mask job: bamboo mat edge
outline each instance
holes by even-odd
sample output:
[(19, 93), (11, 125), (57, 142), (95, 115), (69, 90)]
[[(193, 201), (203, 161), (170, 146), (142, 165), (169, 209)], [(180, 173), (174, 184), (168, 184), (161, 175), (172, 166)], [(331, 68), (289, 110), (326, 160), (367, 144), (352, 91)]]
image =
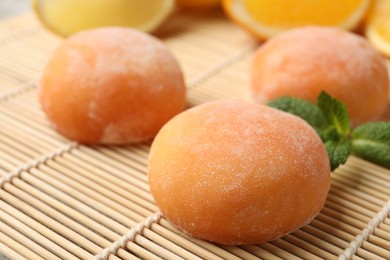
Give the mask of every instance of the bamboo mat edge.
[[(209, 70), (197, 77), (195, 77), (188, 82), (189, 88), (194, 88), (220, 73), (223, 70), (234, 64), (253, 52), (256, 45), (257, 44), (251, 43), (248, 45), (234, 53), (227, 58), (217, 63)], [(354, 239), (345, 250), (341, 256), (343, 258), (347, 259), (351, 257), (361, 248), (363, 244), (381, 223), (388, 217), (390, 210), (390, 199), (383, 206), (382, 210), (378, 212), (376, 216), (373, 217), (367, 227), (358, 235)], [(40, 164), (45, 162), (74, 148), (78, 145), (72, 142), (66, 144), (57, 150), (54, 150), (43, 156), (35, 159), (28, 163), (19, 167), (0, 179), (0, 186), (3, 187), (5, 183), (11, 183), (13, 178), (17, 177), (18, 178), (21, 173), (35, 167)], [(144, 227), (149, 228), (154, 223), (159, 223), (160, 218), (161, 216), (157, 213), (149, 216), (143, 221), (137, 223), (138, 225), (130, 229), (128, 234), (123, 236), (101, 252), (100, 256), (104, 257), (111, 253), (115, 252), (127, 242), (133, 240), (136, 234), (142, 234)], [(0, 101), (8, 100), (14, 98), (18, 98), (20, 94), (35, 88), (33, 81), (30, 83), (26, 83), (26, 85), (9, 91), (0, 95)], [(13, 259), (17, 253), (12, 250), (9, 250), (9, 256)], [(12, 41), (6, 38), (2, 41), (0, 37), (0, 46), (2, 42), (7, 43)], [(16, 17), (12, 22), (17, 21)], [(37, 29), (31, 29), (32, 32)], [(18, 37), (12, 39), (17, 39)]]

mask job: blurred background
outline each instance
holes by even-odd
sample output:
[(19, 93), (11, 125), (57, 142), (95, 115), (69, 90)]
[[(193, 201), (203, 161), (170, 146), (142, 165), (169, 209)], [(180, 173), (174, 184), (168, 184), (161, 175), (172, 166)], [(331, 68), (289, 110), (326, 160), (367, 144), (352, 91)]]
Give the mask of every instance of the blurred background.
[(30, 7), (30, 1), (28, 0), (0, 0), (0, 19), (5, 18), (9, 16), (28, 11)]

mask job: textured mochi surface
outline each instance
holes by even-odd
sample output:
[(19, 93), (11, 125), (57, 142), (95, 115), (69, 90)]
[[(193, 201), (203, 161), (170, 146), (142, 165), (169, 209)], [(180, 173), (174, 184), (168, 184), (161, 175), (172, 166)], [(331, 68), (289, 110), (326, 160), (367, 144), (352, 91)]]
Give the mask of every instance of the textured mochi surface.
[(306, 99), (314, 102), (322, 90), (342, 101), (346, 104), (352, 122), (356, 125), (379, 118), (387, 107), (389, 96), (389, 81), (388, 72), (383, 59), (369, 44), (365, 38), (352, 33), (334, 28), (312, 26), (292, 30), (275, 37), (260, 46), (253, 56), (250, 74), (252, 95), (255, 100), (261, 103), (283, 96), (294, 96)]
[(290, 232), (310, 222), (318, 213), (324, 205), (330, 186), (330, 167), (326, 151), (320, 139), (311, 127), (299, 118), (263, 105), (229, 100), (223, 100), (206, 103), (181, 113), (168, 122), (157, 135), (152, 145), (148, 162), (148, 175), (151, 191), (164, 216), (179, 228), (196, 237), (224, 244), (245, 244), (260, 243), (275, 239)]
[(40, 101), (44, 111), (57, 130), (68, 138), (85, 143), (136, 143), (152, 139), (163, 125), (171, 118), (184, 109), (186, 101), (184, 80), (178, 63), (169, 50), (157, 39), (144, 33), (128, 28), (110, 27), (90, 30), (81, 32), (69, 38), (54, 52), (43, 73), (40, 83)]

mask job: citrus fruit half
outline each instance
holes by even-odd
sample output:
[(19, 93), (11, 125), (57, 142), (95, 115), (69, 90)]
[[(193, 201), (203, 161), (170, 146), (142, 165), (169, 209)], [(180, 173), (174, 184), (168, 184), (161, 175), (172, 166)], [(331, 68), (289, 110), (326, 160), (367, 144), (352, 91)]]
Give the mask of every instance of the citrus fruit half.
[(283, 31), (296, 27), (311, 25), (333, 26), (338, 28), (350, 30), (355, 28), (366, 14), (370, 4), (370, 0), (299, 0), (295, 1), (281, 0), (223, 0), (223, 7), (229, 17), (234, 21), (258, 37), (263, 39), (271, 37)]
[(365, 32), (368, 39), (375, 48), (382, 53), (390, 57), (390, 0), (376, 0), (373, 5), (368, 16)]
[(112, 26), (126, 26), (148, 32), (152, 31), (158, 27), (170, 13), (174, 7), (174, 0), (150, 0), (146, 1), (132, 0), (59, 0), (55, 1), (49, 0), (32, 0), (32, 7), (35, 12), (44, 25), (54, 32), (63, 36), (68, 36), (80, 31), (97, 27)]

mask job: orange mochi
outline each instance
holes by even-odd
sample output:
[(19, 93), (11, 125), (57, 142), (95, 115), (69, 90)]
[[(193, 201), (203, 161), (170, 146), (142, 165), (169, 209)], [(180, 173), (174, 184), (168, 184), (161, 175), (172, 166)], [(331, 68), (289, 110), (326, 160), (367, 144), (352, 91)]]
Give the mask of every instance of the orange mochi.
[(252, 95), (255, 100), (261, 103), (283, 96), (294, 96), (306, 99), (314, 102), (322, 90), (346, 104), (352, 123), (356, 125), (379, 118), (385, 110), (388, 103), (389, 91), (389, 79), (387, 69), (383, 59), (369, 44), (364, 38), (352, 33), (333, 28), (312, 26), (292, 30), (281, 34), (273, 38), (258, 48), (253, 57), (250, 74)]
[(325, 202), (330, 186), (330, 165), (325, 147), (316, 133), (307, 123), (295, 116), (271, 108), (264, 105), (237, 101), (222, 100), (206, 103), (181, 113), (169, 121), (158, 133), (152, 145), (148, 162), (148, 177), (151, 191), (157, 204), (166, 218), (185, 232), (202, 239), (230, 245), (260, 243), (276, 239), (307, 224), (319, 213)]
[(53, 53), (42, 75), (39, 95), (41, 106), (56, 129), (62, 134), (71, 139), (84, 143), (104, 143), (117, 144), (142, 142), (153, 138), (164, 124), (175, 115), (184, 109), (186, 101), (184, 79), (178, 63), (169, 50), (157, 39), (149, 35), (129, 28), (113, 27), (107, 27), (80, 32), (69, 38)]

